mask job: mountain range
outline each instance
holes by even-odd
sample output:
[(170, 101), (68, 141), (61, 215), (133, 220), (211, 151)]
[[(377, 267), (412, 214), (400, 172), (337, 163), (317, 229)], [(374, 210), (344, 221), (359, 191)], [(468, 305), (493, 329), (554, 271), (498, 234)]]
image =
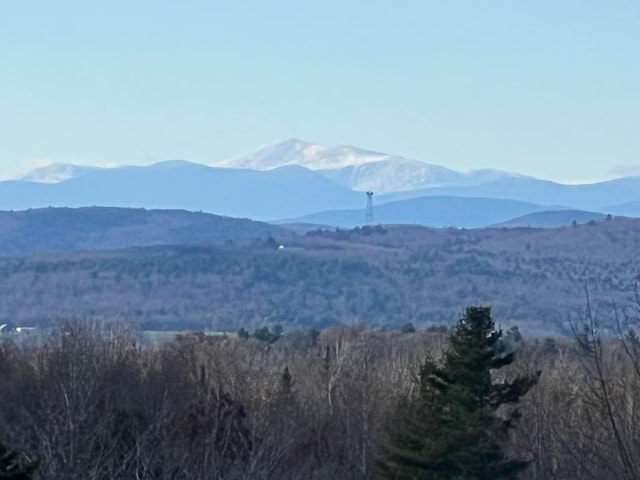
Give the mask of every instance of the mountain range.
[(156, 209), (182, 209), (266, 221), (289, 220), (298, 223), (319, 223), (335, 226), (355, 226), (365, 223), (365, 191), (373, 191), (375, 219), (381, 223), (414, 223), (432, 226), (478, 227), (506, 222), (513, 218), (538, 212), (565, 210), (640, 217), (640, 177), (628, 177), (591, 184), (567, 185), (508, 172), (488, 169), (460, 172), (438, 165), (350, 146), (324, 146), (294, 139), (261, 148), (243, 156), (208, 165), (179, 160), (166, 161), (147, 166), (129, 166), (102, 168), (64, 164), (56, 164), (34, 170), (21, 178), (0, 182), (0, 210), (23, 210), (28, 208), (105, 206)]

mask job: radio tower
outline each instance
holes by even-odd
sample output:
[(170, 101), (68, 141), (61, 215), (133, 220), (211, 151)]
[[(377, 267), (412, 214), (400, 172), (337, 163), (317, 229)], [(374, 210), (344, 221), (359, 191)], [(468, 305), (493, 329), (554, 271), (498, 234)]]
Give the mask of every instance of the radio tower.
[(373, 206), (372, 200), (373, 198), (374, 192), (370, 191), (367, 191), (366, 194), (367, 198), (365, 223), (370, 226), (373, 225), (374, 221)]

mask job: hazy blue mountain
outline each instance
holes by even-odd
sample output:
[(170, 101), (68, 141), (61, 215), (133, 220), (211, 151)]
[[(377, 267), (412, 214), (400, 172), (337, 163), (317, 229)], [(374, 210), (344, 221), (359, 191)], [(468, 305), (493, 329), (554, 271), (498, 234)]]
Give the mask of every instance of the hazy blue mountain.
[(30, 255), (35, 253), (117, 249), (137, 246), (199, 244), (219, 244), (230, 240), (266, 238), (270, 235), (286, 234), (283, 228), (265, 223), (201, 213), (176, 210), (155, 210), (98, 207), (76, 208), (49, 208), (12, 212), (0, 211), (0, 256)]
[[(374, 206), (374, 216), (376, 224), (412, 224), (436, 227), (456, 227), (475, 228), (491, 225), (534, 212), (548, 210), (553, 207), (511, 200), (484, 198), (473, 198), (441, 196), (415, 198), (382, 204)], [(347, 228), (365, 224), (365, 208), (327, 211), (305, 216), (287, 221), (303, 223), (314, 223)]]
[(632, 201), (617, 205), (607, 206), (609, 207), (603, 207), (602, 211), (609, 213), (613, 215), (618, 215), (632, 217), (640, 217), (640, 200), (636, 201)]
[(504, 222), (498, 223), (495, 227), (518, 228), (526, 227), (537, 228), (557, 228), (572, 225), (574, 221), (578, 224), (584, 224), (593, 221), (603, 221), (607, 216), (601, 213), (578, 210), (555, 210), (553, 211), (545, 211), (537, 212), (514, 218)]
[(267, 171), (240, 169), (215, 168), (183, 161), (168, 161), (144, 167), (123, 167), (111, 169), (100, 169), (59, 183), (49, 184), (20, 181), (0, 182), (0, 209), (21, 209), (54, 206), (78, 207), (85, 206), (105, 206), (199, 210), (236, 217), (249, 217), (255, 219), (267, 219), (298, 216), (321, 210), (357, 206), (363, 203), (362, 194), (337, 185), (316, 172), (297, 166), (289, 166)]
[(573, 209), (602, 211), (607, 214), (605, 205), (620, 204), (640, 199), (640, 177), (626, 177), (592, 184), (568, 185), (527, 177), (506, 177), (501, 179), (488, 182), (479, 185), (436, 187), (381, 196), (380, 201), (391, 201), (421, 196), (438, 196), (445, 195), (467, 197), (485, 197), (517, 200), (540, 204), (564, 205)]
[[(640, 177), (629, 177), (592, 184), (568, 185), (495, 170), (482, 170), (459, 172), (443, 167), (401, 157), (345, 145), (335, 146), (316, 145), (298, 140), (291, 140), (265, 147), (247, 155), (219, 163), (214, 167), (183, 161), (169, 161), (142, 167), (97, 168), (58, 164), (36, 170), (19, 180), (0, 182), (0, 209), (21, 209), (52, 206), (82, 207), (94, 205), (145, 208), (176, 208), (264, 220), (302, 217), (319, 212), (364, 208), (364, 191), (375, 191), (375, 204), (432, 196), (487, 198), (514, 200), (537, 205), (562, 205), (566, 208), (624, 215), (640, 215), (640, 209), (633, 202), (640, 202)], [(391, 222), (422, 222), (420, 211), (388, 216)], [(342, 212), (347, 224), (361, 224), (361, 214)], [(494, 212), (498, 221), (507, 220), (515, 216), (508, 210)], [(452, 216), (448, 222), (446, 218), (437, 221), (441, 224), (456, 224), (457, 213), (447, 209)], [(497, 210), (509, 204), (495, 204)]]

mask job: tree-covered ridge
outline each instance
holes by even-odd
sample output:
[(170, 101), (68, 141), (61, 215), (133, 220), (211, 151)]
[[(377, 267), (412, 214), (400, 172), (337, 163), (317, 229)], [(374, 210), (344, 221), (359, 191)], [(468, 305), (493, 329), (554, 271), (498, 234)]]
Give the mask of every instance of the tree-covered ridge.
[(96, 251), (156, 245), (222, 244), (231, 241), (262, 238), (272, 235), (282, 235), (287, 231), (278, 226), (246, 219), (233, 218), (206, 213), (181, 210), (149, 210), (138, 208), (93, 207), (75, 208), (49, 208), (18, 211), (0, 211), (0, 256), (20, 256), (55, 252)]
[(481, 230), (435, 230), (419, 228), (384, 229), (380, 227), (351, 230), (323, 231), (291, 237), (276, 237), (223, 246), (183, 246), (138, 248), (112, 252), (87, 252), (72, 254), (0, 259), (1, 322), (45, 326), (63, 314), (106, 320), (118, 317), (150, 330), (200, 329), (236, 332), (241, 326), (249, 330), (280, 324), (287, 330), (363, 322), (373, 328), (399, 328), (409, 322), (420, 328), (430, 325), (450, 325), (461, 304), (492, 303), (494, 313), (508, 325), (515, 323), (528, 335), (555, 333), (572, 335), (566, 316), (583, 308), (583, 284), (590, 285), (594, 306), (607, 308), (611, 301), (622, 305), (632, 296), (633, 286), (639, 279), (640, 221), (618, 220), (555, 230), (507, 229)]

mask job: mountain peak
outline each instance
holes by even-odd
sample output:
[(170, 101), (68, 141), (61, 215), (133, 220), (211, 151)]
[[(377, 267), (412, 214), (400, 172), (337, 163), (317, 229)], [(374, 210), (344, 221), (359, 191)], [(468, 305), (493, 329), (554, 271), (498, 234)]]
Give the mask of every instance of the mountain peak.
[(387, 193), (398, 192), (449, 185), (465, 185), (481, 183), (509, 176), (504, 172), (488, 170), (473, 172), (457, 172), (444, 167), (402, 157), (346, 145), (329, 146), (311, 143), (293, 138), (288, 140), (260, 148), (249, 154), (218, 163), (218, 167), (261, 170), (271, 170), (282, 167), (295, 165), (317, 171), (334, 182), (356, 191), (374, 191), (378, 193)]
[(311, 143), (293, 138), (288, 140), (265, 146), (248, 154), (218, 163), (219, 167), (245, 168), (261, 170), (268, 170), (288, 165), (298, 165), (313, 170), (320, 170), (341, 168), (360, 165), (388, 159), (391, 155), (357, 148), (352, 146), (344, 145), (331, 146)]

